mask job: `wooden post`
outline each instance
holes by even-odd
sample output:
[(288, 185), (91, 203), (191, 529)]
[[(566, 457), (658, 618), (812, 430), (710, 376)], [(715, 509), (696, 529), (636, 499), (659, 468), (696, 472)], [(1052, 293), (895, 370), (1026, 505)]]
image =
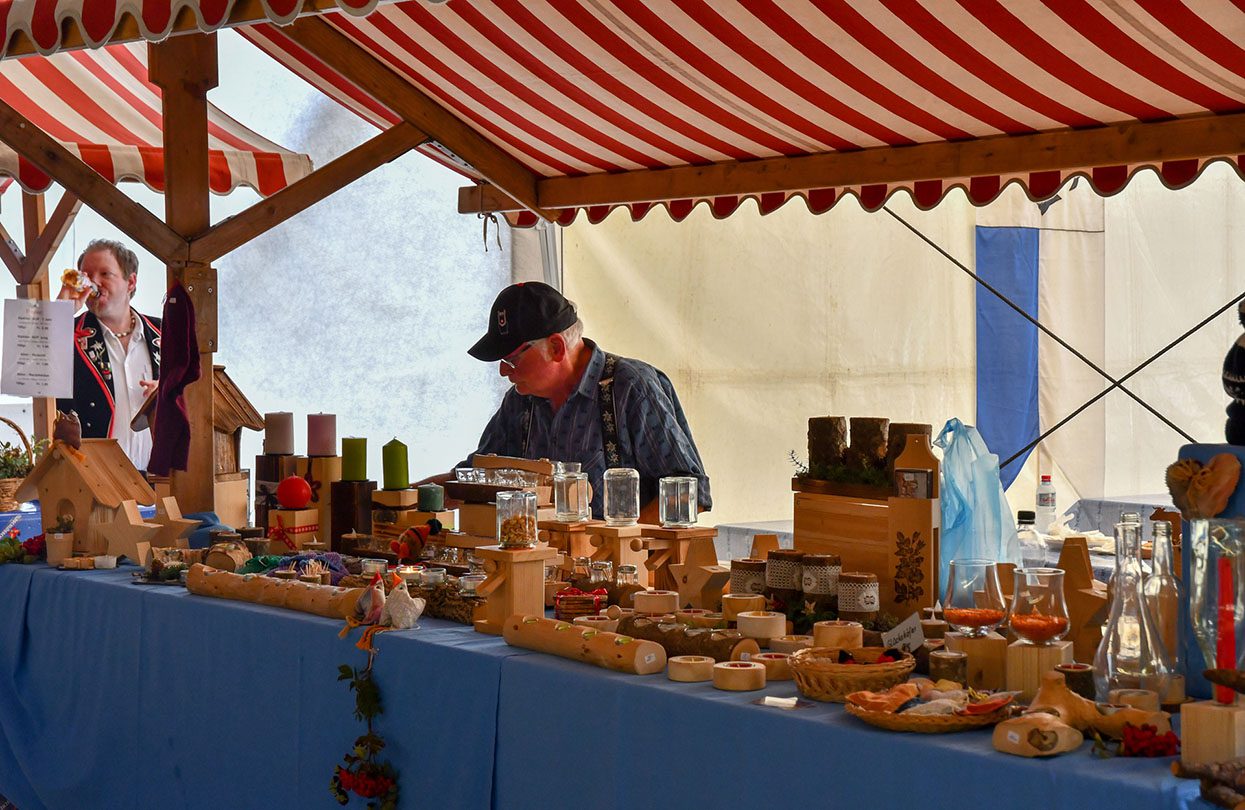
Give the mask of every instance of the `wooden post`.
[[(45, 198), (43, 194), (32, 194), (22, 191), (23, 210), (24, 242), (27, 256), (31, 256), (46, 224)], [(33, 434), (35, 440), (50, 439), (56, 412), (56, 404), (54, 399), (37, 397), (32, 399)], [(50, 292), (46, 260), (31, 282), (23, 284), (19, 281), (17, 292), (18, 298), (40, 300), (49, 300)]]
[[(177, 234), (188, 239), (208, 230), (210, 226), (207, 120), (207, 92), (217, 85), (217, 54), (215, 34), (196, 34), (174, 37), (149, 45), (149, 71), (151, 80), (163, 90), (162, 120), (164, 139), (166, 222)], [(168, 264), (167, 283), (183, 282), (195, 310), (201, 377), (184, 392), (191, 425), (189, 469), (172, 473), (172, 491), (185, 512), (207, 511), (214, 508), (213, 355), (217, 347), (217, 279), (215, 269), (206, 264), (182, 262)]]

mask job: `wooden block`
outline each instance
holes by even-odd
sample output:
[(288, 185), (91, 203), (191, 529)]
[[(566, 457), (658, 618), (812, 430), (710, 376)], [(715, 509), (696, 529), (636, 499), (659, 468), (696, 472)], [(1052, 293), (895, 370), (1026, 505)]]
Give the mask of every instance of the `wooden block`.
[(214, 490), (216, 514), (223, 524), (238, 528), (248, 525), (251, 505), (250, 498), (250, 474), (248, 470), (242, 470), (236, 473), (217, 475)]
[(319, 527), (319, 510), (311, 508), (296, 510), (270, 509), (268, 513), (269, 523), (269, 552), (275, 554), (284, 554), (296, 551), (302, 547), (305, 542), (318, 539)]
[(992, 632), (980, 638), (968, 638), (959, 633), (953, 632), (945, 634), (945, 645), (948, 650), (964, 652), (967, 656), (968, 686), (977, 689), (1000, 690), (1006, 687), (1007, 652), (1008, 646), (1006, 641), (999, 633)]
[(753, 541), (749, 558), (752, 559), (767, 559), (769, 551), (780, 549), (779, 540), (777, 534), (757, 534), (753, 536)]
[(330, 484), (331, 496), (331, 521), (329, 525), (330, 547), (333, 551), (342, 551), (342, 536), (348, 533), (370, 534), (372, 530), (371, 509), (371, 493), (377, 485), (374, 481), (337, 481)]
[(297, 457), (296, 468), (297, 474), (307, 480), (312, 490), (312, 500), (310, 506), (320, 511), (320, 526), (325, 527), (331, 526), (332, 518), (332, 501), (333, 483), (342, 480), (342, 460), (340, 456), (319, 456), (315, 457)]
[(452, 511), (429, 512), (412, 509), (406, 509), (395, 512), (395, 526), (399, 529), (404, 529), (416, 526), (423, 526), (430, 520), (434, 519), (440, 522), (444, 530), (454, 530), (456, 526), (456, 513)]
[(496, 506), (492, 504), (463, 504), (458, 511), (458, 530), (471, 535), (482, 537), (496, 538), (497, 534), (496, 517)]
[(714, 538), (717, 534), (716, 528), (696, 526), (683, 528), (670, 528), (645, 524), (643, 532), (644, 536), (664, 540), (690, 540), (704, 538)]
[(1061, 663), (1072, 663), (1073, 659), (1072, 642), (1065, 640), (1042, 646), (1038, 646), (1018, 641), (1008, 645), (1006, 663), (1006, 690), (1020, 692), (1019, 701), (1027, 703), (1033, 698), (1041, 684), (1041, 676)]
[(546, 459), (531, 459), (490, 454), (474, 454), (472, 458), (472, 466), (477, 468), (492, 469), (512, 469), (532, 472), (541, 475), (552, 476), (555, 467), (552, 462)]
[(1245, 705), (1241, 705), (1239, 696), (1233, 705), (1224, 705), (1214, 701), (1200, 701), (1184, 704), (1181, 709), (1181, 761), (1187, 766), (1221, 762), (1245, 756)]
[(557, 557), (557, 552), (547, 547), (539, 547), (528, 549), (503, 549), (496, 545), (478, 547), (474, 552), (484, 560), (487, 579), (477, 587), (477, 594), (486, 598), (486, 602), (477, 609), (473, 624), (478, 633), (500, 634), (505, 620), (516, 614), (539, 616), (543, 614), (545, 598), (544, 581), (544, 567), (546, 561)]
[(377, 490), (371, 495), (374, 506), (382, 508), (400, 509), (417, 506), (418, 500), (418, 493), (414, 488), (398, 490)]

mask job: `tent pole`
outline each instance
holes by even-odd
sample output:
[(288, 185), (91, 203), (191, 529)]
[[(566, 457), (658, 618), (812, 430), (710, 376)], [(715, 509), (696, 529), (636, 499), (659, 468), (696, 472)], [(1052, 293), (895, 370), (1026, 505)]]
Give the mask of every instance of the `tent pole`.
[[(217, 51), (215, 34), (191, 34), (171, 37), (162, 42), (149, 44), (149, 71), (151, 80), (163, 90), (162, 116), (166, 187), (166, 224), (185, 239), (206, 231), (211, 226), (208, 151), (208, 113), (207, 92), (217, 85)], [(167, 265), (167, 283), (183, 282), (194, 305), (201, 377), (184, 391), (190, 421), (190, 450), (188, 470), (172, 472), (172, 491), (184, 513), (214, 510), (215, 464), (213, 382), (213, 356), (217, 346), (217, 271), (206, 263), (182, 260)]]

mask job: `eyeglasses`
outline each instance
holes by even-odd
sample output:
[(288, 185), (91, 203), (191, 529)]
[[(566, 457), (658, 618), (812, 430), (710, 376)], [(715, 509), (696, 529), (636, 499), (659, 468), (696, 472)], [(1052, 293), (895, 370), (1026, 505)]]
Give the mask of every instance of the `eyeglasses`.
[(515, 369), (522, 356), (532, 347), (533, 342), (526, 342), (509, 355), (499, 361), (503, 364), (511, 369)]

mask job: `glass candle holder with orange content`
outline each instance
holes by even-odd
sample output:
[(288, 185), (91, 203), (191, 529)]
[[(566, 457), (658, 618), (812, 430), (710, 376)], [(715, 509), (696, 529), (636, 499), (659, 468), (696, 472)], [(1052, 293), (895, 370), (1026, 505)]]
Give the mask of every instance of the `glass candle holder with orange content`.
[(983, 637), (999, 626), (1005, 619), (1005, 605), (997, 575), (997, 566), (994, 561), (982, 559), (958, 559), (950, 561), (950, 566), (943, 613), (945, 619), (952, 629), (969, 638)]
[(1069, 630), (1069, 621), (1064, 596), (1063, 583), (1064, 571), (1056, 568), (1019, 568), (1014, 571), (1014, 586), (1012, 602), (1008, 617), (1011, 629), (1020, 640), (1029, 644), (1041, 646), (1048, 645), (1064, 638)]

